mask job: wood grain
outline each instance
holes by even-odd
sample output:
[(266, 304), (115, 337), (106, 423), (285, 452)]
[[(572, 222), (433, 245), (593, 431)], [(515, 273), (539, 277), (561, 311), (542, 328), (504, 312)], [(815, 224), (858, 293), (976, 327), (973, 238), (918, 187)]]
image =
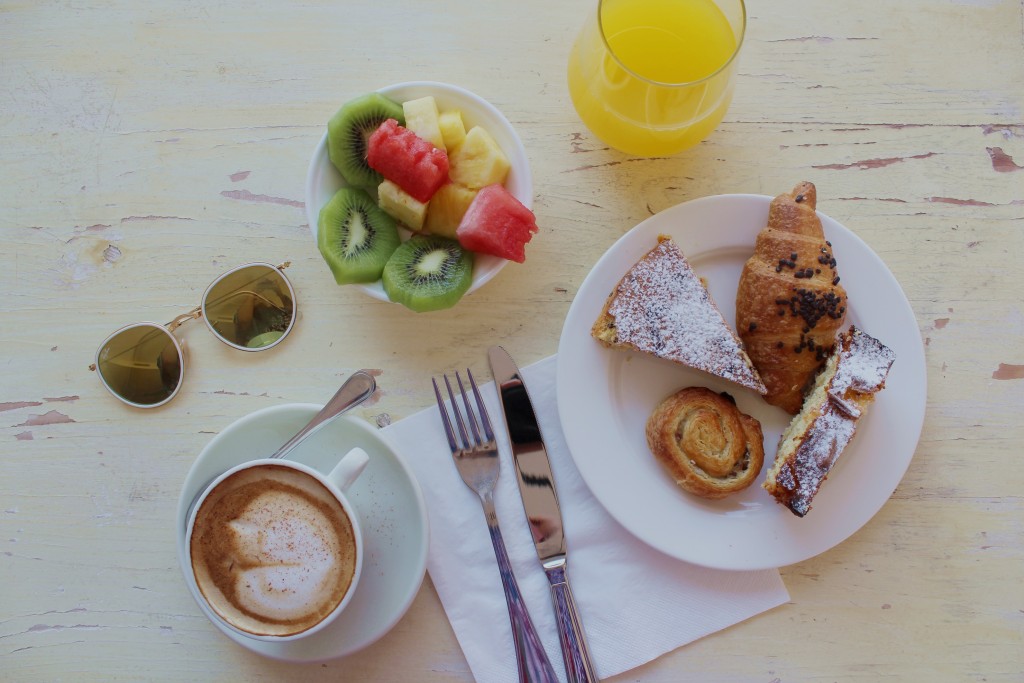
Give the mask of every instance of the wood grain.
[[(594, 3), (589, 0), (501, 3), (334, 2), (246, 3), (15, 2), (0, 5), (0, 81), (4, 83), (0, 125), (6, 179), (0, 189), (0, 290), (5, 291), (0, 349), (5, 378), (0, 388), (0, 580), (0, 679), (11, 680), (469, 681), (472, 677), (428, 578), (405, 618), (381, 641), (351, 657), (321, 665), (294, 666), (263, 659), (221, 637), (193, 603), (178, 569), (172, 535), (179, 488), (198, 451), (230, 422), (259, 408), (290, 402), (324, 402), (351, 371), (363, 367), (379, 370), (380, 398), (357, 414), (397, 420), (431, 404), (428, 376), (468, 364), (486, 375), (484, 349), (498, 339), (525, 365), (556, 352), (563, 317), (589, 269), (611, 244), (639, 221), (682, 201), (717, 193), (776, 194), (807, 178), (819, 187), (819, 208), (861, 236), (892, 270), (912, 304), (924, 339), (929, 379), (926, 422), (915, 458), (891, 501), (853, 538), (817, 558), (781, 570), (793, 602), (619, 676), (620, 681), (1020, 681), (1024, 666), (1022, 407), (1024, 403), (1024, 267), (1024, 5), (1018, 0), (966, 0), (840, 3), (752, 0), (735, 101), (721, 126), (705, 143), (677, 157), (639, 160), (604, 148), (576, 118), (564, 82), (569, 44)], [(406, 80), (444, 80), (474, 90), (504, 111), (522, 136), (533, 169), (541, 234), (528, 246), (528, 258), (449, 311), (422, 317), (335, 285), (311, 239), (303, 207), (305, 168), (328, 118), (345, 98)], [(172, 404), (151, 413), (120, 407), (87, 369), (100, 340), (125, 322), (169, 320), (197, 304), (207, 284), (224, 269), (251, 260), (289, 260), (302, 312), (293, 339), (255, 358), (223, 347), (197, 322), (181, 330), (191, 354), (184, 388)]]

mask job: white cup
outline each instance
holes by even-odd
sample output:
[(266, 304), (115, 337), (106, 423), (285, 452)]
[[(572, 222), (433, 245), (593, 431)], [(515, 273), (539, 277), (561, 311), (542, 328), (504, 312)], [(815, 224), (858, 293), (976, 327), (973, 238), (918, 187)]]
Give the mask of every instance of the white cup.
[[(352, 449), (328, 475), (291, 460), (269, 459), (253, 460), (227, 470), (207, 485), (191, 513), (184, 535), (189, 578), (200, 606), (215, 623), (246, 637), (269, 642), (284, 642), (302, 639), (326, 628), (346, 608), (358, 584), (364, 550), (357, 515), (344, 493), (364, 470), (371, 459), (363, 449)], [(320, 533), (314, 529), (340, 528), (326, 521), (333, 515), (314, 512), (319, 506), (307, 503), (302, 494), (288, 494), (299, 508), (310, 511), (305, 516), (276, 509), (272, 499), (259, 494), (240, 511), (240, 517), (223, 516), (230, 520), (207, 525), (208, 541), (201, 530), (196, 549), (192, 546), (196, 523), (210, 498), (212, 510), (226, 507), (230, 492), (241, 492), (230, 499), (232, 505), (263, 485), (281, 489), (281, 481), (292, 479), (288, 484), (301, 482), (331, 510), (335, 501), (349, 524), (355, 559), (346, 561), (350, 549), (336, 545), (331, 553), (322, 537), (341, 537), (348, 547), (348, 533)], [(339, 563), (342, 577), (352, 576), (340, 600), (328, 608), (342, 589), (322, 590), (317, 608), (299, 618), (295, 613), (310, 582), (299, 578), (335, 576), (333, 567)], [(216, 568), (225, 564), (245, 568), (215, 580)], [(293, 552), (296, 547), (314, 551), (301, 556)], [(284, 611), (265, 612), (263, 616), (254, 614), (264, 608)], [(220, 488), (230, 478), (226, 488)], [(308, 555), (318, 556), (310, 561)]]

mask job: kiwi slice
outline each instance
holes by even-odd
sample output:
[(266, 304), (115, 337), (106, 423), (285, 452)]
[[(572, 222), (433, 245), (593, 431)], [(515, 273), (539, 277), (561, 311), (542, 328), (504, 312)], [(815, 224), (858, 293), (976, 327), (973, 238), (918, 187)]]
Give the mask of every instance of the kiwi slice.
[(341, 188), (320, 211), (318, 225), (318, 248), (329, 266), (338, 284), (369, 282), (378, 280), (388, 259), (400, 244), (400, 238), (395, 220), (378, 207), (375, 201), (365, 191), (351, 188)]
[(405, 120), (402, 106), (378, 93), (373, 92), (354, 99), (343, 105), (328, 122), (328, 152), (332, 163), (351, 186), (370, 191), (376, 188), (383, 180), (382, 176), (367, 164), (367, 146), (369, 138), (385, 119), (392, 118), (404, 125)]
[(457, 241), (434, 235), (415, 235), (394, 251), (384, 268), (383, 275), (383, 287), (390, 299), (418, 312), (437, 310), (451, 307), (461, 298), (472, 282), (473, 254), (462, 248)]

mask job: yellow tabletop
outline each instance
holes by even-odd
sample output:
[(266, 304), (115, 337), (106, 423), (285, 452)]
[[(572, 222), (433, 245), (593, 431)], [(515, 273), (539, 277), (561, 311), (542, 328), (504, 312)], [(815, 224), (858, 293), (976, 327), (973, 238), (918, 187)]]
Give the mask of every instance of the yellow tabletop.
[[(468, 365), (486, 375), (485, 348), (502, 342), (524, 366), (556, 352), (565, 314), (588, 271), (615, 240), (643, 219), (683, 201), (719, 193), (777, 194), (806, 179), (818, 185), (819, 208), (858, 234), (890, 267), (913, 307), (924, 342), (928, 373), (927, 414), (916, 455), (890, 502), (857, 534), (821, 556), (781, 569), (793, 602), (692, 644), (617, 678), (621, 681), (1019, 681), (1024, 665), (1023, 527), (1024, 271), (1024, 20), (1018, 0), (817, 2), (752, 0), (734, 102), (721, 126), (700, 146), (671, 158), (640, 159), (609, 150), (582, 127), (568, 97), (564, 72), (570, 43), (594, 4), (591, 0), (484, 2), (137, 3), (111, 2), (9, 2), (0, 7), (2, 106), (2, 308), (0, 410), (4, 418), (0, 470), (0, 678), (13, 681), (224, 680), (469, 681), (472, 677), (428, 577), (407, 615), (381, 641), (347, 658), (322, 665), (283, 664), (259, 657), (223, 638), (197, 608), (179, 572), (172, 532), (179, 489), (198, 452), (224, 426), (260, 408), (291, 402), (323, 403), (355, 368), (374, 370), (382, 393), (356, 413), (367, 421), (398, 420), (432, 404), (429, 376)], [(304, 208), (305, 167), (330, 115), (348, 98), (395, 82), (438, 79), (473, 90), (502, 109), (521, 135), (533, 168), (539, 232), (526, 258), (450, 310), (422, 316), (335, 285), (311, 238)], [(191, 351), (185, 384), (175, 401), (152, 412), (128, 409), (110, 397), (87, 367), (105, 335), (133, 320), (168, 321), (196, 305), (209, 281), (229, 267), (253, 260), (290, 261), (301, 312), (293, 337), (267, 354), (243, 354), (221, 345), (196, 322), (181, 331)]]

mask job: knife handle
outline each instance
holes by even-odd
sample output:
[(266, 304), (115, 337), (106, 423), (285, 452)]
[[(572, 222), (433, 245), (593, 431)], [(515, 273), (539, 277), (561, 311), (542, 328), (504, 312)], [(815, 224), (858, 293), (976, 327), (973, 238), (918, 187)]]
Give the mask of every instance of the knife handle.
[(533, 624), (515, 578), (499, 526), (492, 499), (489, 494), (481, 497), (496, 558), (509, 613), (516, 655), (520, 683), (559, 683), (558, 678), (549, 660), (540, 638)]
[(566, 672), (569, 683), (595, 683), (599, 680), (593, 668), (582, 625), (568, 580), (565, 562), (553, 567), (544, 567), (549, 581)]

